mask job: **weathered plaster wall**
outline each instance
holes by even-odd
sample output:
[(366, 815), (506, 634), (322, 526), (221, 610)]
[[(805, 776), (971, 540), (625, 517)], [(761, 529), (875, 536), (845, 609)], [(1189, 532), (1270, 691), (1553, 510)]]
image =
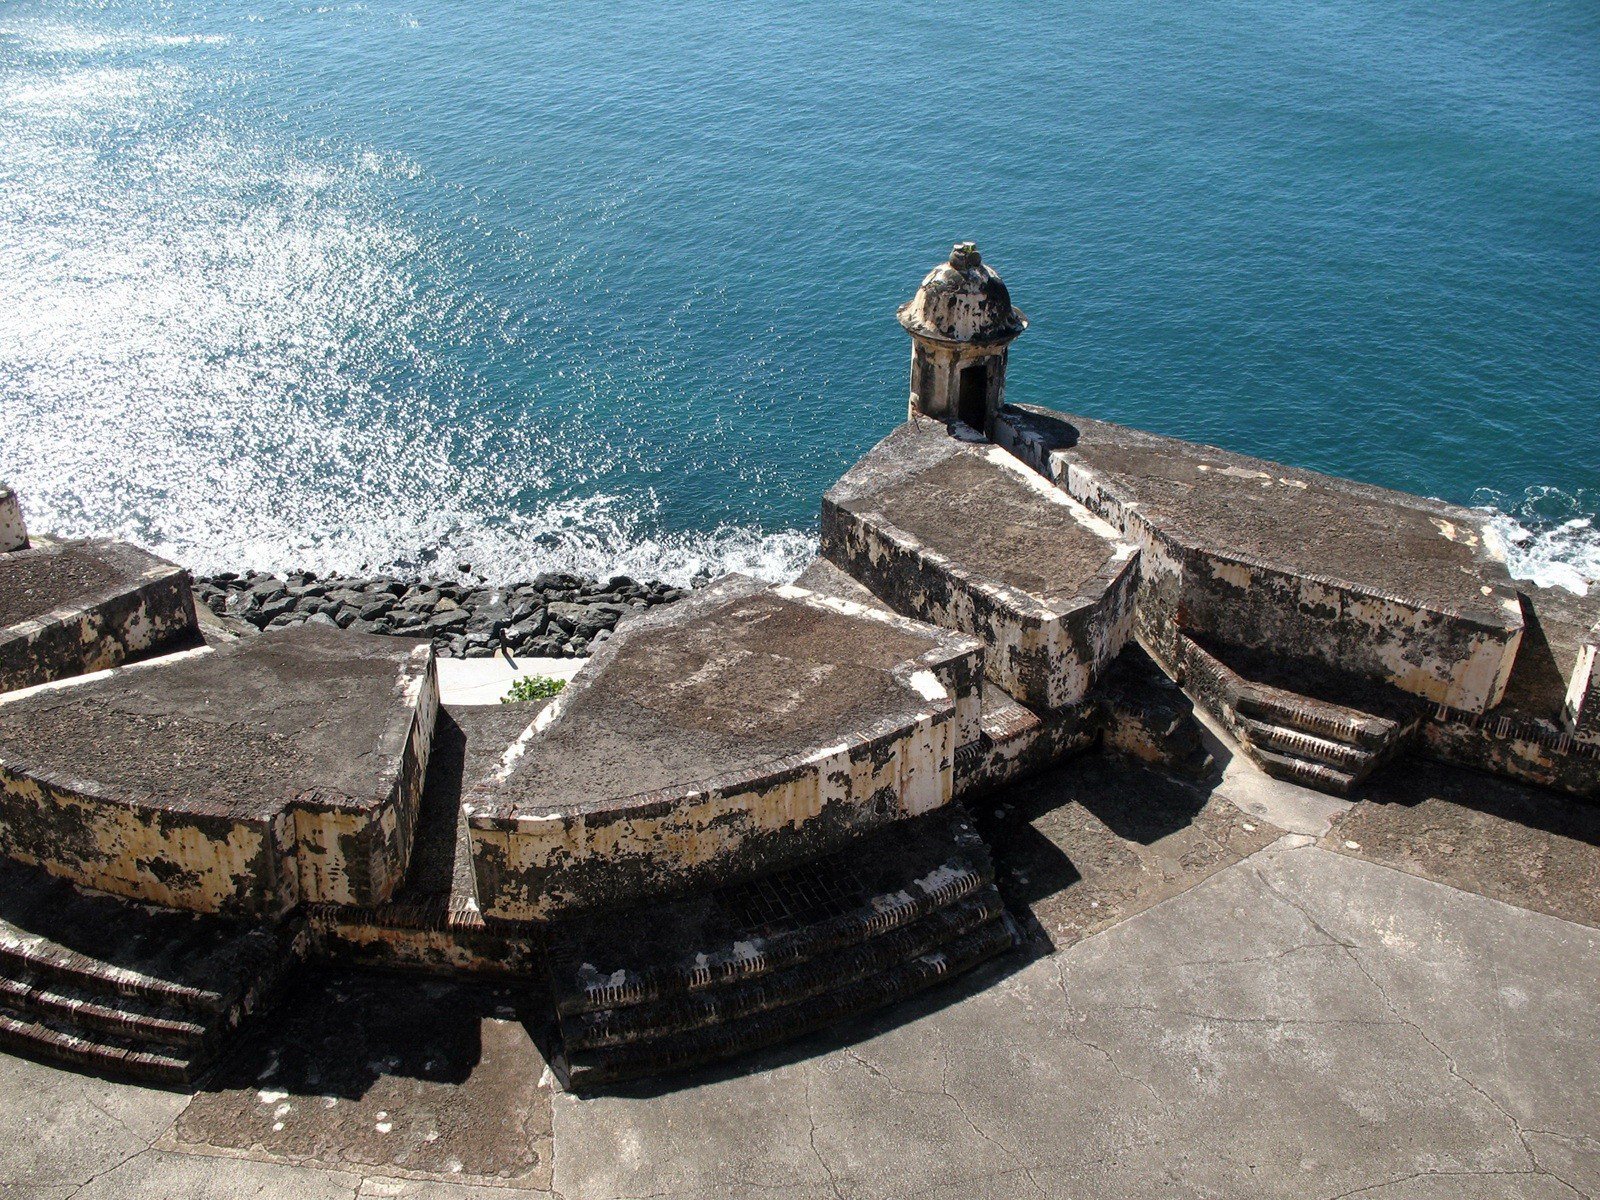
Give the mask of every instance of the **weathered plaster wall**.
[[(139, 553), (139, 567), (125, 585), (96, 592), (72, 603), (0, 630), (0, 693), (110, 668), (164, 646), (179, 644), (195, 636), (196, 616), (187, 571)], [(44, 556), (53, 552), (45, 546), (19, 551), (17, 555)]]
[[(996, 422), (996, 440), (1114, 525), (1141, 548), (1144, 580), (1140, 596), (1139, 633), (1170, 656), (1174, 629), (1197, 630), (1220, 646), (1270, 652), (1282, 660), (1388, 684), (1408, 693), (1466, 711), (1485, 711), (1503, 697), (1521, 635), (1521, 610), (1504, 579), (1503, 562), (1482, 590), (1481, 615), (1244, 553), (1231, 541), (1199, 542), (1192, 531), (1203, 523), (1174, 513), (1157, 514), (1140, 499), (1137, 471), (1158, 472), (1165, 454), (1174, 478), (1229, 479), (1238, 488), (1257, 480), (1272, 491), (1281, 526), (1276, 535), (1284, 544), (1317, 537), (1317, 528), (1301, 528), (1306, 495), (1325, 506), (1350, 492), (1350, 503), (1377, 512), (1387, 505), (1409, 517), (1397, 539), (1416, 537), (1417, 510), (1436, 513), (1428, 536), (1461, 543), (1461, 558), (1487, 564), (1496, 556), (1458, 511), (1443, 505), (1084, 419), (1013, 407)], [(1204, 526), (1228, 527), (1229, 514), (1216, 487), (1195, 502), (1225, 507), (1207, 514)], [(1134, 481), (1101, 468), (1099, 457), (1122, 463)], [(1097, 440), (1087, 446), (1076, 439), (1081, 427)], [(1172, 490), (1164, 477), (1147, 476), (1154, 487)], [(1504, 592), (1495, 608), (1495, 587)], [(1375, 532), (1374, 547), (1386, 544)]]
[(1564, 704), (1563, 718), (1568, 731), (1582, 742), (1600, 745), (1600, 623), (1592, 628), (1579, 652), (1570, 681)]
[(383, 757), (397, 756), (400, 770), (388, 795), (374, 806), (370, 798), (300, 796), (293, 807), (296, 860), (299, 868), (301, 895), (307, 902), (368, 905), (386, 901), (403, 882), (414, 839), (417, 818), (438, 711), (437, 671), (431, 648), (424, 644), (413, 651), (395, 686), (411, 718), (407, 729), (391, 731), (390, 737), (403, 736), (403, 742), (373, 748)]
[(28, 546), (28, 537), (19, 499), (14, 491), (4, 484), (0, 484), (0, 553), (22, 550)]
[(0, 853), (97, 890), (172, 907), (237, 916), (275, 916), (292, 907), (299, 895), (292, 860), (284, 851), (288, 821), (268, 818), (246, 819), (218, 812), (193, 811), (175, 814), (136, 805), (104, 794), (85, 781), (29, 770), (25, 764), (0, 760)]
[(1475, 714), (1440, 707), (1422, 727), (1422, 751), (1431, 757), (1579, 796), (1600, 798), (1600, 742), (1582, 739), (1550, 722), (1495, 713)]
[(956, 727), (954, 700), (935, 684), (926, 688), (928, 707), (905, 724), (850, 732), (839, 744), (796, 754), (746, 778), (709, 780), (671, 793), (640, 796), (599, 811), (500, 816), (480, 811), (470, 799), (466, 807), (480, 905), (487, 916), (506, 920), (545, 919), (567, 912), (624, 905), (728, 882), (834, 849), (862, 831), (946, 805), (952, 798)]
[[(437, 711), (437, 681), (430, 647), (422, 645), (408, 655), (395, 685), (408, 716), (392, 725), (377, 745), (352, 746), (352, 753), (384, 757), (398, 764), (394, 782), (387, 795), (362, 797), (301, 794), (275, 810), (233, 805), (226, 799), (185, 798), (181, 804), (162, 805), (141, 794), (112, 794), (95, 783), (32, 765), (15, 754), (0, 761), (0, 852), (101, 891), (178, 908), (234, 916), (276, 917), (302, 901), (371, 906), (389, 898), (405, 876)], [(123, 669), (155, 673), (164, 664), (159, 660)], [(205, 647), (188, 655), (211, 655)], [(49, 689), (72, 688), (76, 680)]]
[(985, 402), (989, 422), (1004, 404), (1005, 382), (1008, 354), (1008, 347), (948, 345), (917, 338), (913, 342), (911, 373), (911, 392), (908, 413), (911, 418), (920, 415), (947, 422), (955, 421), (959, 414), (960, 373), (963, 369), (980, 364), (987, 366)]
[(984, 641), (986, 676), (1026, 705), (1055, 709), (1080, 703), (1097, 672), (1120, 651), (1131, 631), (1139, 577), (1138, 562), (1130, 546), (1120, 551), (1083, 597), (1071, 601), (1046, 602), (981, 578), (876, 513), (855, 511), (825, 498), (821, 526), (823, 555), (866, 585), (895, 610), (936, 625), (973, 634)]

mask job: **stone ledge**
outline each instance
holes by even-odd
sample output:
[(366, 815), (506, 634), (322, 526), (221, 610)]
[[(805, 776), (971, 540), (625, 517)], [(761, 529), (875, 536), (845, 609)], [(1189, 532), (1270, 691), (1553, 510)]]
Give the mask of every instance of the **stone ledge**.
[[(731, 578), (683, 602), (625, 623), (584, 674), (550, 705), (511, 750), (501, 768), (474, 788), (466, 808), (480, 902), (486, 915), (503, 920), (545, 919), (569, 911), (618, 906), (747, 877), (830, 849), (867, 829), (944, 806), (953, 796), (953, 763), (960, 725), (978, 720), (979, 645), (969, 638), (794, 588), (767, 589), (753, 581)], [(648, 709), (633, 698), (653, 697)]]
[(131, 666), (86, 680), (68, 681), (0, 700), (0, 852), (101, 891), (178, 908), (237, 916), (275, 916), (301, 902), (375, 903), (391, 894), (405, 871), (438, 702), (430, 649), (424, 646), (307, 627)]
[(0, 693), (114, 667), (151, 653), (198, 640), (195, 611), (187, 571), (131, 546), (102, 539), (42, 543), (0, 557)]
[(1180, 627), (1355, 678), (1380, 681), (1423, 698), (1473, 712), (1497, 704), (1505, 691), (1524, 626), (1520, 603), (1484, 513), (1101, 422), (1030, 407), (1008, 407), (997, 421), (996, 440), (1113, 524), (1142, 548), (1144, 580), (1140, 597), (1140, 632), (1170, 657), (1172, 631)]
[(1122, 648), (1130, 631), (1139, 573), (1137, 551), (1104, 522), (1000, 449), (956, 438), (940, 423), (917, 419), (895, 430), (823, 497), (822, 554), (904, 615), (978, 636), (985, 642), (986, 676), (1024, 704), (1039, 710), (1079, 704), (1096, 676)]

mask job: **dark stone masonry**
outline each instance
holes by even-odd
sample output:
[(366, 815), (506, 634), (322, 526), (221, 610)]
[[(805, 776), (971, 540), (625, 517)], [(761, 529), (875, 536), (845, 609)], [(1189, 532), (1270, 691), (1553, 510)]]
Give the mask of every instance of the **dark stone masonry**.
[[(392, 1153), (453, 1183), (494, 1121), (419, 1118), (414, 1092), (272, 1084), (233, 1032), (281, 995), (294, 1044), (343, 1045), (335, 1026), (308, 1022), (301, 966), (448, 976), (514, 990), (498, 1033), (468, 1029), (455, 1055), (503, 1063), (500, 1032), (537, 1041), (539, 1064), (508, 1065), (497, 1098), (554, 1087), (616, 1094), (693, 1066), (750, 1056), (849, 1018), (828, 1034), (852, 1065), (846, 1071), (811, 1070), (818, 1043), (777, 1050), (740, 1125), (795, 1107), (779, 1091), (798, 1079), (811, 1156), (824, 1166), (812, 1090), (883, 1079), (899, 1101), (851, 1127), (878, 1130), (884, 1114), (921, 1120), (942, 1098), (993, 1149), (1001, 1143), (966, 1116), (961, 1057), (1018, 1101), (1005, 1122), (1049, 1109), (1040, 1136), (1060, 1144), (1084, 1062), (1207, 1124), (1230, 1095), (1250, 1140), (1276, 1145), (1271, 1087), (1294, 1094), (1292, 1123), (1377, 1126), (1398, 1093), (1388, 1065), (1410, 1055), (1405, 1093), (1425, 1101), (1395, 1110), (1390, 1129), (1435, 1106), (1453, 1130), (1476, 1019), (1464, 1007), (1441, 1023), (1468, 1041), (1453, 1052), (1410, 1016), (1372, 953), (1427, 959), (1424, 995), (1450, 997), (1461, 975), (1436, 897), (1418, 929), (1401, 936), (1389, 885), (1370, 884), (1374, 901), (1354, 934), (1348, 887), (1360, 874), (1303, 883), (1337, 857), (1381, 864), (1580, 922), (1560, 943), (1559, 990), (1531, 1003), (1510, 963), (1532, 926), (1492, 933), (1487, 953), (1505, 1031), (1538, 1029), (1548, 1076), (1580, 1061), (1562, 1112), (1593, 1112), (1594, 976), (1565, 964), (1586, 938), (1589, 961), (1600, 797), (1600, 594), (1556, 593), (1518, 583), (1485, 514), (1004, 399), (1008, 347), (1027, 323), (968, 242), (931, 273), (901, 316), (914, 342), (907, 413), (823, 498), (818, 557), (792, 584), (729, 576), (688, 587), (548, 573), (508, 587), (459, 565), (451, 579), (220, 573), (194, 581), (143, 550), (23, 527), (17, 497), (0, 487), (0, 1046), (63, 1062), (203, 1089), (184, 1134), (211, 1149), (271, 1147), (296, 1159), (342, 1122), (344, 1147), (373, 1145), (409, 1119), (424, 1150)], [(967, 998), (992, 1018), (920, 1045), (893, 1072), (874, 1066), (892, 1026)], [(503, 702), (519, 657), (588, 657), (542, 702)], [(1317, 1087), (1336, 1061), (1338, 1096), (1283, 1082), (1312, 1027), (1350, 1029), (1336, 1052), (1301, 1056)], [(1110, 928), (1171, 900), (1144, 967)], [(1238, 1058), (1218, 1037), (1246, 1038), (1262, 1069), (1225, 1089), (1210, 1088)], [(1100, 977), (1069, 973), (1076, 943), (1131, 965)], [(1180, 1038), (1134, 1036), (1155, 1016), (1205, 1027)], [(378, 1029), (369, 1008), (343, 1016), (350, 1045)], [(1058, 1068), (1068, 1102), (1044, 1106), (1034, 1089)], [(1213, 924), (1186, 927), (1182, 893), (1194, 891)], [(473, 1075), (426, 1066), (443, 1097)], [(920, 1006), (885, 1010), (991, 962)], [(640, 1179), (626, 1194), (701, 1194)], [(1031, 956), (1054, 956), (1039, 984), (1024, 984)], [(1316, 1195), (1378, 1193), (1332, 1178)], [(1115, 1120), (1141, 1137), (1151, 1109)]]
[(251, 570), (198, 577), (193, 588), (196, 600), (218, 615), (264, 630), (310, 623), (326, 624), (358, 632), (430, 639), (436, 653), (443, 657), (488, 658), (501, 651), (532, 657), (580, 657), (605, 642), (625, 613), (671, 602), (688, 593), (661, 581), (641, 582), (620, 575), (601, 581), (563, 573), (543, 573), (526, 582), (501, 587), (434, 579), (410, 581), (393, 576), (318, 575), (304, 570), (282, 576)]

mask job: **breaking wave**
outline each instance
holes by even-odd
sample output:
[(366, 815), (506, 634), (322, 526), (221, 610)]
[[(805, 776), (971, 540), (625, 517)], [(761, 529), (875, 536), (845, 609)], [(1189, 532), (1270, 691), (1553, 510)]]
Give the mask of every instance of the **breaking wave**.
[(1600, 581), (1600, 529), (1596, 528), (1594, 515), (1600, 496), (1585, 489), (1575, 494), (1551, 487), (1531, 487), (1519, 498), (1484, 490), (1474, 495), (1474, 504), (1494, 511), (1491, 527), (1503, 539), (1512, 576), (1545, 587), (1561, 587), (1583, 597)]
[[(137, 37), (50, 26), (0, 26), (29, 67), (0, 82), (0, 477), (21, 490), (30, 525), (42, 533), (123, 537), (201, 571), (246, 568), (446, 575), (461, 569), (503, 583), (548, 570), (688, 581), (736, 570), (774, 581), (794, 577), (816, 548), (804, 531), (711, 520), (703, 533), (673, 527), (655, 490), (635, 477), (650, 470), (648, 439), (598, 431), (580, 406), (527, 395), (498, 382), (522, 356), (544, 360), (559, 378), (584, 369), (581, 349), (565, 360), (527, 335), (506, 333), (519, 316), (463, 278), (452, 234), (411, 217), (399, 196), (424, 175), (409, 158), (359, 145), (305, 143), (206, 115), (240, 84), (230, 67), (190, 57), (228, 39), (206, 36)], [(497, 247), (499, 261), (533, 269), (516, 243)], [(527, 292), (563, 296), (576, 289), (529, 278)], [(113, 162), (100, 150), (107, 138), (126, 143)]]

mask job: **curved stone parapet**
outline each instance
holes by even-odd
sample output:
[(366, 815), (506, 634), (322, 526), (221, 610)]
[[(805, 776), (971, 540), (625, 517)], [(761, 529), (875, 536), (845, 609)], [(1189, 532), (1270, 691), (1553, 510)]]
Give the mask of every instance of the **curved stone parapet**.
[(823, 497), (822, 554), (899, 612), (919, 620), (973, 634), (984, 642), (986, 676), (1018, 701), (1037, 709), (1058, 709), (1081, 702), (1094, 679), (1120, 651), (1130, 634), (1139, 575), (1137, 551), (1109, 526), (999, 447), (954, 437), (943, 424), (917, 418), (898, 429), (871, 451)]
[(1170, 662), (1180, 628), (1329, 677), (1336, 691), (1341, 678), (1376, 682), (1465, 712), (1484, 712), (1503, 697), (1524, 627), (1520, 603), (1485, 513), (1102, 422), (1029, 407), (1008, 407), (996, 421), (996, 439), (1119, 529), (1141, 548), (1140, 633)]
[(372, 904), (391, 895), (406, 869), (437, 710), (437, 685), (429, 646), (308, 625), (0, 697), (0, 853), (101, 891), (182, 909), (236, 916), (276, 916), (299, 901)]
[(689, 599), (626, 622), (588, 668), (525, 732), (496, 771), (475, 786), (465, 803), (479, 902), (489, 917), (516, 920), (616, 907), (730, 882), (832, 850), (863, 831), (942, 807), (952, 799), (955, 749), (978, 726), (981, 647), (970, 638), (795, 588), (773, 588), (731, 576)]
[(128, 544), (95, 539), (44, 542), (0, 557), (0, 693), (109, 668), (157, 651), (198, 640), (194, 605), (187, 571)]

